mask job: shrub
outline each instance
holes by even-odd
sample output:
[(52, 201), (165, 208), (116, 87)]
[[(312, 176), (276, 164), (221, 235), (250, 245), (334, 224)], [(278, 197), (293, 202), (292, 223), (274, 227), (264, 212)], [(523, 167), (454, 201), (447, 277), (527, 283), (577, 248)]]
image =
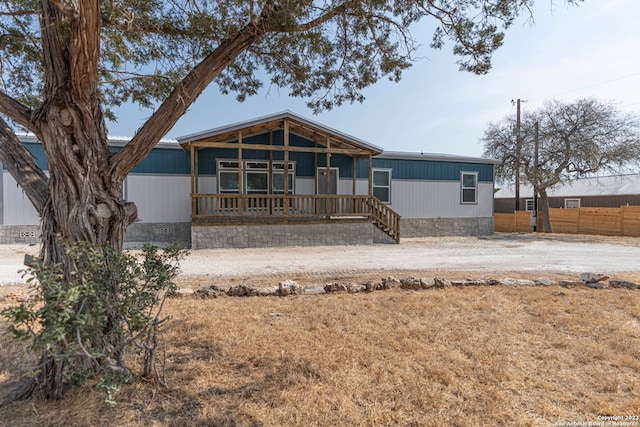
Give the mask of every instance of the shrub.
[(2, 315), (8, 319), (13, 337), (31, 341), (28, 349), (43, 356), (31, 376), (38, 383), (45, 383), (44, 378), (51, 379), (60, 387), (81, 383), (100, 375), (98, 385), (107, 395), (106, 402), (111, 405), (116, 404), (113, 395), (123, 382), (130, 379), (131, 373), (124, 360), (128, 351), (139, 353), (142, 377), (154, 379), (166, 387), (164, 353), (159, 354), (159, 346), (162, 342), (161, 325), (167, 320), (160, 315), (166, 298), (175, 288), (173, 281), (179, 271), (178, 262), (189, 253), (175, 245), (161, 251), (151, 245), (145, 245), (140, 256), (118, 251), (106, 245), (93, 245), (85, 242), (61, 244), (68, 261), (63, 264), (47, 265), (39, 263), (23, 272), (41, 298), (2, 310)]

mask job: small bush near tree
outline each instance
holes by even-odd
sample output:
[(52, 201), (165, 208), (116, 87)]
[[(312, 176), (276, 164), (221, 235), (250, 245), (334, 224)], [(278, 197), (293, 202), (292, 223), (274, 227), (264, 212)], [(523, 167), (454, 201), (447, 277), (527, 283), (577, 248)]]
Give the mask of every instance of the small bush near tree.
[[(27, 381), (13, 392), (30, 394), (43, 385), (36, 379), (49, 378), (61, 388), (54, 393), (61, 396), (64, 387), (82, 383), (99, 375), (97, 387), (106, 393), (106, 404), (115, 405), (114, 394), (132, 375), (125, 359), (128, 352), (138, 353), (142, 377), (153, 379), (165, 387), (164, 356), (160, 346), (162, 342), (161, 325), (167, 320), (161, 313), (166, 298), (175, 288), (173, 281), (179, 271), (178, 262), (189, 253), (176, 245), (160, 251), (154, 246), (145, 245), (140, 256), (120, 252), (107, 245), (97, 245), (84, 242), (62, 243), (64, 253), (73, 268), (68, 275), (63, 265), (38, 263), (23, 272), (40, 297), (3, 310), (2, 315), (9, 320), (11, 333), (18, 339), (30, 341), (29, 349), (38, 355), (43, 355)], [(14, 396), (9, 396), (6, 401), (12, 401)]]

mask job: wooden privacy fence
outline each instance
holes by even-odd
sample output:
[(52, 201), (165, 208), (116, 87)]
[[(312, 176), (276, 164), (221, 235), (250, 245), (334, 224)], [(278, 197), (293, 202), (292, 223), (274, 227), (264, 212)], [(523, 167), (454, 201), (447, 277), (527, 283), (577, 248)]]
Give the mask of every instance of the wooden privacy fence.
[[(640, 206), (623, 206), (619, 208), (602, 208), (550, 209), (550, 217), (554, 232), (559, 233), (622, 236), (640, 237)], [(519, 211), (510, 214), (494, 213), (494, 231), (499, 232), (530, 232), (532, 228), (530, 222), (531, 212), (525, 211)], [(539, 213), (537, 230), (544, 231), (542, 213)]]

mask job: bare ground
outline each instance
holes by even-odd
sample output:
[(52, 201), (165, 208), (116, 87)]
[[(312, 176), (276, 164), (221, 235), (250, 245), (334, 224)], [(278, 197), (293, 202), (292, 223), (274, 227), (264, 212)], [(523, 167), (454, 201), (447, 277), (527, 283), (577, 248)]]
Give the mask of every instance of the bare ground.
[[(626, 278), (640, 274), (640, 239), (623, 237), (510, 233), (479, 237), (442, 237), (403, 239), (400, 245), (381, 244), (366, 246), (345, 246), (191, 250), (189, 257), (180, 264), (182, 272), (178, 281), (183, 286), (244, 281), (273, 283), (286, 278), (303, 282), (312, 282), (335, 278), (355, 279), (360, 276), (379, 278), (393, 274), (397, 275), (465, 277), (472, 274), (477, 276), (530, 277), (572, 277), (583, 272), (594, 272)], [(20, 274), (25, 254), (37, 255), (38, 247), (22, 245), (0, 245), (0, 293), (3, 286), (25, 284)]]

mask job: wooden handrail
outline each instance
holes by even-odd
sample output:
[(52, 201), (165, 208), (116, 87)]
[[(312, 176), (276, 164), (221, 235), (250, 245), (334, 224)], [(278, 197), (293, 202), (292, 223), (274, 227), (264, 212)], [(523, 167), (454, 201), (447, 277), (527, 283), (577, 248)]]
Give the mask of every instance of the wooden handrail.
[(400, 216), (383, 202), (378, 199), (374, 196), (369, 197), (369, 203), (371, 207), (371, 217), (377, 226), (384, 231), (398, 243), (399, 243), (400, 233)]

